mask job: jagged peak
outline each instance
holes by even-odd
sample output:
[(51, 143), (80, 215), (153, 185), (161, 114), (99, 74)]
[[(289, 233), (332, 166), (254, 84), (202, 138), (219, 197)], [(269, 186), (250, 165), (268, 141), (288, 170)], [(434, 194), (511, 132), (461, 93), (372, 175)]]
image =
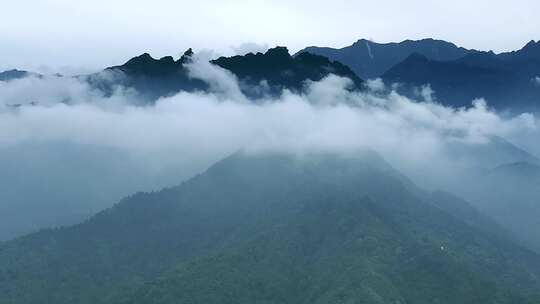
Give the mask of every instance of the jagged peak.
[(540, 46), (540, 39), (537, 43), (535, 40), (532, 40), (530, 41), (525, 45), (523, 49), (527, 49), (528, 48)]
[(276, 46), (276, 47), (269, 49), (265, 54), (265, 55), (270, 56), (283, 56), (290, 57), (290, 54), (288, 48), (283, 46)]
[(143, 63), (147, 63), (155, 60), (150, 54), (145, 52), (145, 53), (130, 59), (129, 61), (125, 63), (126, 66), (142, 64)]
[(148, 53), (146, 52), (134, 58), (141, 59), (147, 59), (145, 60), (151, 59), (155, 59)]
[(144, 53), (138, 56), (134, 57), (124, 64), (124, 66), (128, 66), (143, 65), (153, 63), (167, 64), (171, 64), (177, 63), (182, 64), (188, 61), (194, 54), (193, 50), (190, 48), (185, 51), (178, 61), (175, 61), (172, 56), (166, 56), (162, 57), (158, 60), (154, 59), (149, 53)]
[(194, 52), (192, 48), (188, 48), (179, 59), (176, 63), (183, 64), (191, 60), (194, 54)]
[(192, 48), (190, 48), (186, 50), (183, 55), (184, 56), (190, 57), (194, 55), (194, 53)]

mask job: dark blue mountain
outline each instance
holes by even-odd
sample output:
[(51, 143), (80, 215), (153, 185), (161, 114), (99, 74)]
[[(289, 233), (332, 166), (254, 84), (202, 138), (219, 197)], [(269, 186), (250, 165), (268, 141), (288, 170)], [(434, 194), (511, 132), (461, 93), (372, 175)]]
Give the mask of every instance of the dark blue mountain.
[(540, 61), (540, 40), (538, 41), (532, 40), (524, 46), (521, 50), (504, 53), (497, 55), (502, 59), (516, 62), (517, 61), (524, 61), (533, 60)]
[(409, 56), (414, 53), (420, 54), (432, 60), (439, 60), (444, 61), (457, 59), (469, 54), (475, 53), (476, 51), (459, 47), (451, 43), (442, 40), (426, 39), (416, 41), (412, 40), (408, 40), (398, 43), (377, 43), (362, 39), (349, 46), (339, 49), (323, 47), (308, 47), (297, 53), (300, 54), (307, 52), (327, 57), (332, 60), (338, 61), (350, 67), (356, 74), (365, 79), (380, 77), (384, 73), (393, 66), (404, 60)]
[(9, 81), (28, 77), (32, 76), (37, 77), (42, 77), (42, 75), (22, 70), (12, 69), (14, 70), (9, 70), (2, 72), (0, 72), (0, 81), (4, 81), (5, 82)]
[(509, 53), (495, 54), (491, 52), (476, 52), (455, 60), (446, 61), (434, 60), (418, 54), (414, 54), (392, 68), (382, 75), (383, 80), (388, 83), (402, 83), (401, 93), (413, 96), (417, 87), (429, 84), (436, 93), (439, 101), (444, 104), (454, 106), (469, 106), (472, 100), (478, 98), (485, 98), (492, 107), (501, 110), (508, 110), (513, 112), (530, 111), (540, 111), (540, 87), (536, 80), (540, 72), (540, 42), (530, 42), (521, 50)]
[[(485, 98), (489, 100), (491, 105), (503, 98), (517, 83), (513, 74), (509, 71), (492, 67), (485, 64), (473, 64), (462, 59), (453, 61), (436, 61), (419, 54), (413, 54), (406, 59), (389, 70), (381, 77), (387, 84), (398, 83), (403, 84), (398, 92), (414, 98), (419, 87), (429, 84), (436, 94), (438, 100), (444, 104), (457, 107), (470, 106), (473, 100), (479, 98)], [(480, 56), (475, 55), (474, 61)]]
[(188, 49), (182, 57), (175, 61), (172, 57), (168, 56), (160, 59), (154, 59), (148, 53), (132, 58), (123, 65), (106, 68), (104, 72), (111, 74), (104, 78), (102, 73), (83, 77), (94, 86), (108, 93), (112, 93), (116, 86), (120, 85), (129, 88), (134, 88), (147, 100), (154, 101), (160, 97), (164, 97), (175, 94), (180, 91), (186, 91), (205, 90), (208, 86), (203, 81), (196, 79), (190, 78), (186, 65), (193, 54), (192, 50)]

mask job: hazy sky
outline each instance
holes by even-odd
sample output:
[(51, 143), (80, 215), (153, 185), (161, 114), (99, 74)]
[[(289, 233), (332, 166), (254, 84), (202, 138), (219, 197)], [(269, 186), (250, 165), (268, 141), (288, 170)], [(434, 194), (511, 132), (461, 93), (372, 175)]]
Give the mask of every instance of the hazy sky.
[(294, 51), (309, 45), (343, 47), (361, 38), (368, 38), (378, 42), (398, 41), (431, 37), (449, 40), (466, 47), (487, 50), (503, 51), (521, 48), (527, 41), (540, 39), (540, 1), (536, 0), (455, 0), (451, 1), (389, 0), (370, 1), (320, 0), (235, 0), (202, 0), (194, 1), (154, 0), (150, 1), (132, 0), (26, 0), (6, 1), (2, 3), (0, 14), (0, 69), (15, 68), (30, 68), (43, 70), (46, 66), (69, 73), (121, 63), (133, 56), (147, 51), (156, 57), (170, 54), (177, 56), (189, 47), (199, 49), (213, 49), (221, 53), (230, 52), (232, 47), (248, 42), (271, 45), (287, 45)]

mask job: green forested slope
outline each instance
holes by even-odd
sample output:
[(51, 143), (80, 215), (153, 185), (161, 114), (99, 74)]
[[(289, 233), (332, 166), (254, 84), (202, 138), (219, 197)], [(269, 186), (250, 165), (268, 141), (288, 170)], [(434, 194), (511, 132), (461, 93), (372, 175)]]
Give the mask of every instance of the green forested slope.
[(452, 197), (424, 193), (372, 153), (353, 157), (307, 156), (300, 159), (283, 155), (248, 156), (239, 154), (220, 162), (204, 173), (178, 187), (152, 193), (134, 195), (85, 223), (71, 227), (44, 231), (0, 245), (0, 303), (535, 303), (534, 293), (540, 290), (540, 257), (517, 246), (488, 221), (470, 221), (480, 216), (461, 202), (459, 212), (450, 208)]

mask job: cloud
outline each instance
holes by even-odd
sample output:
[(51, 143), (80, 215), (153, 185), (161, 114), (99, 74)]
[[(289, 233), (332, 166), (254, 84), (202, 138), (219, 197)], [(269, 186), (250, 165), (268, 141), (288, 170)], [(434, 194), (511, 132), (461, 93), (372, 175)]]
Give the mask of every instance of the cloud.
[(206, 81), (210, 86), (210, 88), (215, 96), (229, 98), (239, 102), (246, 103), (247, 99), (241, 91), (238, 80), (235, 75), (229, 71), (219, 67), (217, 67), (210, 63), (211, 54), (204, 53), (200, 54), (197, 54), (195, 58), (189, 63), (187, 65), (190, 77)]
[[(278, 98), (267, 98), (254, 103), (244, 96), (234, 75), (199, 58), (189, 65), (191, 76), (207, 81), (213, 89), (211, 93), (182, 93), (158, 100), (154, 106), (136, 107), (131, 101), (132, 96), (120, 89), (115, 95), (106, 97), (79, 80), (62, 78), (31, 78), (4, 84), (0, 100), (3, 105), (19, 103), (24, 105), (16, 110), (4, 110), (0, 115), (0, 144), (13, 144), (21, 141), (48, 140), (64, 140), (97, 145), (113, 146), (135, 152), (139, 150), (155, 151), (215, 149), (222, 145), (234, 150), (254, 146), (260, 147), (277, 145), (289, 148), (355, 148), (362, 146), (396, 149), (401, 145), (414, 146), (416, 141), (422, 141), (428, 138), (438, 142), (459, 141), (478, 144), (487, 142), (490, 136), (510, 136), (525, 129), (537, 129), (537, 120), (531, 113), (505, 119), (488, 108), (486, 100), (475, 100), (469, 108), (454, 109), (432, 102), (432, 90), (427, 87), (422, 102), (412, 100), (393, 92), (382, 94), (349, 92), (350, 80), (332, 75), (318, 82), (307, 82), (305, 94), (296, 94), (286, 91)], [(385, 85), (376, 81), (371, 84), (377, 91)], [(29, 106), (28, 101), (36, 101), (38, 106)]]
[(0, 105), (10, 105), (19, 104), (23, 105), (38, 102), (44, 105), (56, 104), (68, 100), (73, 100), (77, 102), (87, 102), (97, 97), (94, 92), (91, 91), (87, 85), (73, 78), (47, 77), (43, 79), (35, 77), (29, 77), (7, 82), (0, 82)]
[(124, 77), (120, 72), (103, 71), (91, 76), (82, 78), (49, 76), (39, 77), (28, 77), (14, 80), (7, 82), (0, 82), (0, 109), (12, 106), (25, 106), (32, 105), (49, 106), (61, 103), (68, 104), (91, 104), (105, 102), (104, 105), (126, 104), (135, 102), (137, 98), (136, 92), (130, 89), (120, 87), (116, 87), (113, 95), (106, 98), (104, 93), (98, 89), (92, 88), (86, 80), (103, 83), (115, 83)]
[(540, 76), (537, 76), (532, 79), (532, 80), (535, 85), (540, 86)]
[[(288, 151), (300, 154), (312, 151), (327, 151), (350, 153), (367, 148), (377, 151), (394, 166), (408, 174), (419, 176), (429, 180), (443, 172), (451, 176), (456, 165), (449, 156), (448, 147), (454, 145), (479, 146), (488, 145), (493, 135), (529, 142), (538, 135), (538, 122), (535, 116), (527, 113), (512, 117), (504, 117), (489, 108), (485, 100), (475, 100), (469, 108), (454, 109), (433, 102), (431, 91), (420, 101), (411, 100), (391, 90), (383, 91), (387, 87), (380, 80), (368, 83), (370, 90), (363, 92), (348, 91), (350, 80), (332, 75), (318, 82), (307, 82), (305, 93), (295, 94), (286, 90), (278, 97), (265, 97), (254, 102), (242, 94), (238, 81), (230, 72), (210, 64), (203, 58), (197, 58), (189, 66), (191, 76), (202, 79), (210, 84), (211, 92), (181, 93), (158, 100), (154, 105), (138, 106), (137, 93), (119, 86), (113, 95), (104, 95), (77, 78), (31, 78), (0, 84), (0, 150), (13, 152), (19, 162), (32, 161), (27, 175), (37, 175), (57, 171), (65, 175), (49, 179), (48, 187), (61, 193), (66, 179), (83, 186), (86, 180), (95, 180), (95, 188), (106, 189), (92, 203), (102, 208), (115, 202), (121, 194), (128, 195), (135, 185), (140, 190), (150, 190), (173, 185), (203, 170), (216, 161), (241, 149), (254, 153), (265, 151)], [(104, 168), (117, 164), (121, 159), (122, 169), (114, 169), (116, 178), (112, 181), (100, 178), (101, 174), (110, 175)], [(73, 195), (64, 199), (72, 204), (91, 204)], [(104, 74), (97, 77), (103, 81), (111, 81), (123, 75)], [(54, 170), (50, 157), (61, 160), (63, 170)], [(18, 189), (31, 188), (22, 178)], [(10, 181), (10, 176), (3, 176), (0, 171), (0, 180)], [(90, 172), (84, 178), (73, 172)], [(86, 153), (72, 151), (104, 151), (97, 153)], [(96, 164), (103, 164), (103, 170), (96, 170)], [(459, 167), (471, 166), (472, 161)], [(113, 188), (125, 190), (114, 192)], [(85, 169), (84, 164), (93, 167)], [(41, 155), (51, 156), (42, 159)]]
[(374, 92), (383, 92), (386, 88), (384, 83), (382, 79), (381, 78), (377, 78), (375, 79), (370, 79), (366, 81), (366, 87), (370, 90)]
[(436, 101), (435, 93), (436, 92), (432, 89), (430, 84), (425, 84), (420, 87), (416, 87), (414, 92), (417, 97), (421, 99), (420, 100), (431, 103)]

